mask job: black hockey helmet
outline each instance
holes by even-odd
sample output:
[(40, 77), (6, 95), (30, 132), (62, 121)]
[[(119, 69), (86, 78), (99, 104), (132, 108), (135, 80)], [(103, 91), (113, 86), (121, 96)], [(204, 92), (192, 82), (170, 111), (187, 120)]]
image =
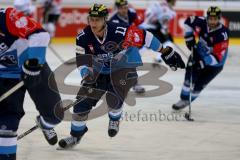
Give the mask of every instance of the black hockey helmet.
[(89, 12), (89, 16), (92, 17), (107, 17), (109, 12), (108, 11), (107, 7), (105, 5), (101, 4), (95, 4), (90, 8)]
[(176, 1), (177, 0), (166, 0), (167, 3), (173, 5), (175, 5)]
[(116, 6), (118, 7), (128, 5), (128, 1), (126, 0), (116, 0), (115, 3)]
[(220, 20), (221, 16), (221, 9), (219, 7), (215, 6), (210, 6), (207, 11), (207, 18), (211, 16), (214, 17), (218, 17)]

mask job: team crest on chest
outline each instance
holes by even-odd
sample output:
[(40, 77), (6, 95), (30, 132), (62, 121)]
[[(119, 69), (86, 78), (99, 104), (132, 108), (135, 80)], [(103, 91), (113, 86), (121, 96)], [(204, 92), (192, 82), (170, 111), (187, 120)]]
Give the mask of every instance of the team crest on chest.
[(89, 44), (88, 46), (91, 52), (94, 53), (95, 53), (95, 52), (94, 48), (92, 44)]

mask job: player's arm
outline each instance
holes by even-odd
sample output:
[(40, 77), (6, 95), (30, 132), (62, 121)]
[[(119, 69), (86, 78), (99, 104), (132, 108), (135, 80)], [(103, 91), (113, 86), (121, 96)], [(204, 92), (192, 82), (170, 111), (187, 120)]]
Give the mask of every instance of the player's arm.
[(170, 47), (168, 45), (165, 49), (163, 46), (161, 42), (149, 32), (138, 28), (135, 26), (130, 26), (127, 31), (123, 45), (123, 47), (128, 48), (126, 47), (132, 46), (142, 48), (140, 47), (144, 46), (158, 52), (162, 53), (162, 57), (165, 63), (171, 67), (172, 68), (185, 68), (185, 65), (180, 55), (176, 52)]
[(217, 39), (213, 46), (213, 51), (212, 53), (219, 63), (223, 61), (226, 56), (227, 52), (228, 52), (229, 40), (228, 30), (224, 30), (221, 32), (222, 33), (218, 35), (216, 39)]
[(87, 49), (84, 44), (84, 31), (82, 31), (78, 36), (76, 39), (76, 63), (81, 76), (84, 80), (87, 77), (92, 77), (93, 75), (92, 59), (92, 55), (88, 54), (87, 53)]
[(200, 28), (197, 26), (201, 26), (198, 24), (203, 23), (203, 19), (200, 17), (195, 16), (191, 16), (189, 17), (185, 20), (184, 25), (185, 32), (184, 36), (186, 44), (186, 46), (187, 46), (189, 50), (193, 50), (192, 49), (196, 44), (195, 36), (194, 33), (196, 28)]
[(137, 26), (141, 24), (143, 21), (143, 20), (139, 15), (138, 16), (136, 12), (133, 8), (129, 8), (129, 10), (132, 15), (134, 20), (133, 23), (134, 24)]
[(19, 12), (12, 8), (8, 8), (6, 11), (6, 22), (8, 30), (11, 34), (22, 39), (26, 39), (28, 42), (28, 47), (20, 57), (19, 62), (20, 60), (20, 65), (22, 65), (22, 78), (24, 82), (27, 87), (31, 87), (39, 83), (40, 79), (40, 72), (44, 63), (45, 63), (45, 57), (46, 49), (48, 45), (50, 38), (49, 34), (45, 31), (42, 29), (41, 25), (32, 19), (28, 17), (24, 16), (24, 14), (20, 12)]

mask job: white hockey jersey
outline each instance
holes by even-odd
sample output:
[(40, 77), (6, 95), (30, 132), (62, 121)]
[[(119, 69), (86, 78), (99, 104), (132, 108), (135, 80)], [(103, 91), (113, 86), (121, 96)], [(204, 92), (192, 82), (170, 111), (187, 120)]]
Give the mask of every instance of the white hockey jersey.
[(170, 7), (166, 1), (165, 1), (161, 3), (159, 2), (154, 2), (146, 9), (145, 13), (145, 17), (144, 21), (141, 25), (140, 27), (144, 29), (156, 29), (156, 25), (155, 25), (158, 21), (162, 26), (163, 27), (168, 27), (168, 22), (176, 16), (176, 12)]
[(46, 10), (47, 7), (48, 11), (48, 14), (59, 15), (60, 15), (62, 7), (61, 8), (61, 4), (62, 0), (40, 0), (42, 5), (43, 5)]
[(32, 1), (30, 0), (14, 0), (14, 4), (13, 4), (16, 9), (25, 13), (25, 14), (32, 15), (33, 15), (36, 9), (36, 7), (32, 5)]

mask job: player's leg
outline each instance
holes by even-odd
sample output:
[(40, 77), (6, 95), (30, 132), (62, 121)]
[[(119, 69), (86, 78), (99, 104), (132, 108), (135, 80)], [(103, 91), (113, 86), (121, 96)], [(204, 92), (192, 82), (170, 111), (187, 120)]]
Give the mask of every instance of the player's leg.
[[(58, 145), (62, 148), (66, 149), (71, 148), (78, 144), (83, 136), (88, 130), (87, 125), (86, 127), (86, 122), (88, 118), (88, 115), (93, 107), (94, 107), (105, 92), (106, 90), (106, 85), (107, 81), (105, 79), (105, 75), (100, 74), (96, 81), (96, 83), (90, 84), (83, 83), (82, 86), (79, 91), (79, 94), (87, 96), (76, 97), (79, 99), (83, 99), (76, 105), (75, 104), (73, 111), (74, 115), (78, 115), (77, 116), (73, 116), (73, 119), (71, 123), (71, 130), (70, 134), (71, 136), (60, 140)], [(94, 92), (90, 93), (84, 93), (86, 89), (86, 87), (93, 89), (98, 89), (102, 91), (98, 93), (96, 92), (99, 92), (95, 90), (91, 90)]]
[[(192, 77), (192, 82), (191, 82), (194, 87), (194, 85), (196, 80), (200, 78), (199, 77), (200, 73), (204, 70), (199, 69), (197, 65), (196, 64), (192, 64), (194, 65), (192, 66), (187, 65), (185, 74), (184, 81), (181, 92), (180, 96), (180, 100), (177, 103), (173, 104), (172, 108), (175, 110), (179, 110), (184, 108), (188, 106), (189, 104), (190, 88), (190, 80)], [(195, 100), (196, 97), (193, 95), (195, 95), (194, 91), (190, 94), (192, 94), (192, 101)], [(189, 60), (188, 63), (189, 65)]]
[(44, 24), (45, 25), (43, 25), (46, 30), (50, 35), (52, 37), (56, 36), (55, 35), (56, 28), (56, 24), (58, 20), (60, 15), (50, 14), (47, 16), (46, 15), (46, 20)]
[(108, 136), (112, 137), (116, 136), (119, 131), (119, 129), (120, 119), (122, 115), (122, 111), (123, 103), (131, 87), (136, 84), (138, 76), (135, 68), (131, 68), (129, 69), (122, 69), (111, 73), (111, 77), (109, 77), (111, 82), (108, 86), (108, 91), (106, 95), (106, 98), (109, 109), (109, 114), (108, 112), (109, 118)]
[(205, 66), (205, 68), (204, 68), (199, 76), (200, 77), (196, 80), (193, 90), (193, 94), (194, 100), (198, 97), (200, 93), (214, 78), (222, 71), (223, 67), (217, 67)]
[(35, 104), (37, 109), (39, 112), (40, 116), (37, 117), (37, 123), (40, 127), (42, 130), (45, 137), (49, 144), (53, 145), (57, 143), (57, 135), (53, 128), (61, 121), (55, 114), (55, 107), (62, 107), (61, 104), (61, 99), (56, 83), (54, 76), (51, 76), (51, 79), (49, 75), (53, 74), (47, 63), (45, 63), (42, 69), (41, 74), (41, 83), (36, 86), (28, 89), (28, 91), (32, 99)]
[[(17, 132), (20, 120), (23, 117), (24, 113), (23, 108), (23, 104), (25, 92), (25, 88), (23, 87), (16, 91), (11, 95), (4, 100), (0, 102), (0, 160), (16, 160), (17, 142)], [(4, 79), (0, 78), (0, 95), (1, 95), (6, 92), (19, 82), (18, 80), (10, 79)]]

